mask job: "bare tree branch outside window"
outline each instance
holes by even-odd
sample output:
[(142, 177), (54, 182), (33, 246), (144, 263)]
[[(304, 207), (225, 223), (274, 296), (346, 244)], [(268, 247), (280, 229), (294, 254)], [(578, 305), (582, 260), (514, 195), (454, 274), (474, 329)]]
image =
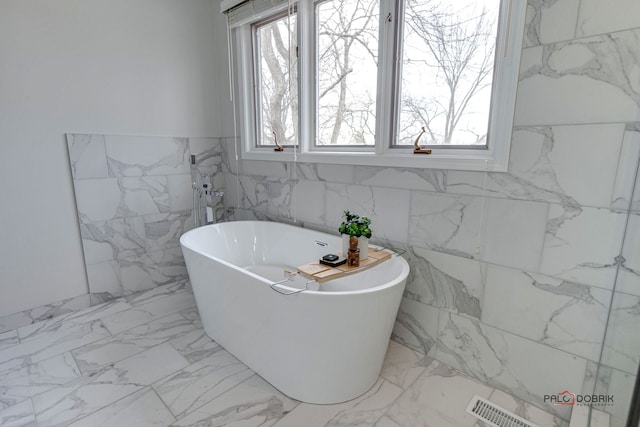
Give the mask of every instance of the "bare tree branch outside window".
[(375, 145), (375, 134), (376, 87), (379, 13), (379, 0), (359, 0), (351, 1), (331, 0), (317, 4), (318, 40), (317, 64), (318, 70), (318, 126), (317, 145)]
[(264, 145), (274, 145), (274, 133), (280, 145), (297, 145), (298, 136), (298, 117), (297, 60), (295, 53), (296, 41), (296, 15), (292, 14), (258, 27), (257, 32), (257, 50), (260, 61), (259, 76), (261, 109), (258, 115), (262, 129), (262, 140), (257, 143)]
[[(422, 143), (432, 144), (485, 145), (487, 136), (498, 12), (500, 0), (407, 0), (405, 6), (400, 108), (398, 134), (398, 145), (412, 145), (415, 136), (423, 126), (428, 131)], [(317, 40), (317, 145), (353, 145), (374, 146), (375, 138), (379, 13), (379, 0), (328, 0), (316, 4)], [(295, 14), (291, 18), (285, 17), (258, 28), (260, 67), (261, 123), (264, 146), (273, 144), (273, 132), (283, 146), (297, 144), (298, 104), (295, 45)]]
[(424, 126), (427, 130), (428, 144), (485, 144), (487, 134), (499, 4), (499, 0), (442, 2), (434, 0), (407, 0), (404, 31), (402, 89), (399, 135), (400, 144), (412, 144), (414, 135)]

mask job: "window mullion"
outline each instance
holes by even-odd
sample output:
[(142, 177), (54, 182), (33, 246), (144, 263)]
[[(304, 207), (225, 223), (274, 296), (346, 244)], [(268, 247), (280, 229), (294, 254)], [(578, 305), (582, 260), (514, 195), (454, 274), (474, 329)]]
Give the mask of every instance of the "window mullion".
[(396, 104), (394, 78), (397, 74), (395, 68), (397, 64), (397, 42), (398, 38), (397, 31), (401, 28), (398, 24), (399, 0), (380, 0), (380, 18), (379, 43), (377, 94), (376, 131), (375, 153), (381, 155), (388, 152), (389, 143), (394, 134), (393, 124)]
[(240, 126), (244, 146), (245, 150), (252, 150), (257, 142), (256, 135), (257, 130), (254, 105), (259, 101), (256, 99), (255, 84), (254, 55), (253, 48), (252, 33), (248, 27), (244, 27), (235, 31), (236, 45), (238, 47), (236, 68), (240, 71), (240, 77), (238, 80), (237, 97), (239, 100), (239, 113), (242, 118)]
[(312, 107), (315, 105), (315, 71), (313, 58), (314, 52), (313, 46), (314, 40), (313, 35), (314, 31), (313, 2), (308, 0), (303, 0), (299, 2), (298, 40), (299, 88), (299, 127), (300, 131), (299, 136), (300, 140), (299, 143), (301, 152), (306, 153), (311, 151), (315, 137), (315, 108)]

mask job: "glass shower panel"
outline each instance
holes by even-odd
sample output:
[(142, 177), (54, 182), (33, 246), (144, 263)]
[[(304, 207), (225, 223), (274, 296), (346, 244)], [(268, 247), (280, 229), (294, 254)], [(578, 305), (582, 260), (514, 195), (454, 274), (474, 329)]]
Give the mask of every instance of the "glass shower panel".
[[(624, 171), (628, 176), (621, 176), (621, 182), (627, 182), (625, 194), (619, 194), (613, 205), (625, 212), (627, 217), (620, 256), (616, 259), (617, 271), (605, 333), (600, 361), (595, 372), (595, 383), (592, 388), (592, 394), (614, 401), (594, 403), (591, 408), (609, 414), (611, 427), (638, 426), (638, 419), (631, 424), (627, 424), (631, 408), (640, 406), (640, 386), (636, 393), (638, 401), (631, 401), (635, 386), (640, 363), (640, 177), (638, 171), (640, 164), (640, 127), (636, 125), (628, 125), (625, 135), (625, 142), (634, 159), (633, 166)], [(590, 420), (591, 426), (600, 427), (592, 410)]]

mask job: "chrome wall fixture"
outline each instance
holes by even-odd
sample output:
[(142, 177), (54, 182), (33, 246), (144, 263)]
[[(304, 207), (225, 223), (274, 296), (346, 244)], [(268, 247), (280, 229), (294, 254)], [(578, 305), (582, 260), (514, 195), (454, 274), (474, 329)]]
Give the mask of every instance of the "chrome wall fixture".
[(224, 191), (215, 191), (213, 183), (214, 174), (200, 174), (196, 167), (196, 156), (192, 154), (190, 163), (192, 184), (193, 199), (192, 212), (194, 223), (194, 228), (202, 226), (216, 222), (213, 199), (223, 197)]

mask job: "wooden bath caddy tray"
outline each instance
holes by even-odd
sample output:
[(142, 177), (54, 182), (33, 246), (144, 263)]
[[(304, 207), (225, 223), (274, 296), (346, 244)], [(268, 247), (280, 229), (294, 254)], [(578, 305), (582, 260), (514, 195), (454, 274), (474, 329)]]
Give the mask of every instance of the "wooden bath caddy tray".
[(335, 267), (324, 265), (316, 261), (297, 267), (298, 273), (307, 278), (322, 283), (370, 268), (381, 263), (391, 258), (392, 254), (383, 250), (377, 249), (369, 246), (368, 251), (368, 256), (365, 260), (360, 260), (360, 265), (357, 267), (352, 267), (345, 264)]

